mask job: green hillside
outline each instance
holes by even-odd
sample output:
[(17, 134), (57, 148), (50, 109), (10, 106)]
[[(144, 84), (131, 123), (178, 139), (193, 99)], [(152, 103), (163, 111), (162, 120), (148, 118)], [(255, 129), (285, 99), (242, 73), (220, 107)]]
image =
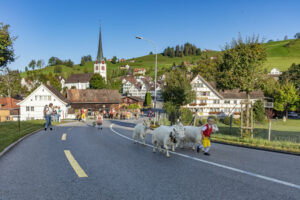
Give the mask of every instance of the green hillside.
[[(120, 71), (120, 66), (128, 64), (133, 68), (139, 68), (141, 67), (146, 68), (147, 72), (146, 74), (150, 76), (154, 76), (155, 56), (156, 55), (146, 55), (148, 56), (137, 57), (139, 58), (134, 58), (134, 62), (131, 62), (127, 61), (114, 64), (113, 65), (110, 61), (106, 62), (107, 65), (108, 75), (112, 74), (112, 70), (119, 71)], [(195, 65), (198, 61), (207, 57), (215, 56), (220, 53), (216, 51), (208, 51), (210, 52), (205, 52), (200, 56), (195, 56), (175, 57), (171, 58), (166, 56), (162, 56), (160, 53), (158, 56), (158, 69), (167, 68), (171, 67), (174, 63), (179, 66), (182, 62), (194, 63)], [(58, 65), (62, 67), (62, 71), (61, 75), (62, 75), (67, 78), (69, 77), (71, 73), (86, 73), (93, 72), (93, 68), (94, 62), (87, 62), (84, 66), (76, 65), (72, 67), (68, 67), (63, 65)], [(54, 71), (55, 66), (48, 66), (38, 71), (42, 73), (47, 74), (51, 72), (51, 73), (55, 74)], [(22, 72), (22, 77), (26, 77), (26, 72), (24, 72), (23, 74)]]
[(288, 40), (282, 41), (270, 42), (265, 44), (267, 50), (268, 58), (266, 65), (266, 68), (269, 70), (275, 67), (277, 67), (279, 70), (284, 71), (288, 69), (291, 65), (293, 63), (300, 63), (300, 41), (299, 39), (297, 40)]
[[(268, 56), (267, 61), (264, 66), (269, 70), (275, 67), (282, 71), (286, 70), (290, 67), (292, 63), (300, 63), (300, 40), (287, 40), (283, 41), (279, 41), (271, 42), (265, 44)], [(166, 56), (158, 55), (158, 69), (167, 68), (171, 67), (174, 63), (177, 65), (181, 64), (183, 61), (187, 62), (191, 64), (196, 64), (199, 60), (212, 57), (222, 53), (217, 51), (210, 51), (208, 52), (203, 52), (201, 56), (193, 56), (175, 57), (171, 58)], [(108, 74), (111, 75), (113, 70), (118, 71), (121, 65), (129, 64), (132, 68), (143, 67), (147, 69), (147, 75), (154, 76), (154, 65), (155, 55), (149, 55), (140, 57), (133, 59), (136, 61), (133, 63), (128, 61), (114, 64), (107, 62)], [(71, 73), (80, 73), (93, 72), (93, 66), (94, 62), (87, 62), (84, 66), (76, 65), (73, 67), (68, 67), (61, 64), (62, 70), (61, 76), (62, 75), (67, 78), (68, 78)], [(40, 70), (43, 73), (54, 73), (54, 66), (48, 66)], [(26, 72), (22, 73), (23, 78), (26, 76)]]

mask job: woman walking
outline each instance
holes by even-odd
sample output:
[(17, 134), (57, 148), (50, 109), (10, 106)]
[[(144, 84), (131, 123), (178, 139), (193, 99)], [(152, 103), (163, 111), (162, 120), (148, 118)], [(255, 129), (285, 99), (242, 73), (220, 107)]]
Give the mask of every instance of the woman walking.
[(49, 125), (50, 129), (51, 131), (52, 129), (52, 125), (51, 120), (52, 120), (51, 118), (53, 114), (53, 105), (51, 102), (48, 107), (45, 107), (44, 111), (45, 119), (46, 117), (45, 132), (47, 129)]
[(101, 129), (102, 131), (103, 117), (102, 113), (99, 112), (97, 116), (97, 121), (98, 129)]

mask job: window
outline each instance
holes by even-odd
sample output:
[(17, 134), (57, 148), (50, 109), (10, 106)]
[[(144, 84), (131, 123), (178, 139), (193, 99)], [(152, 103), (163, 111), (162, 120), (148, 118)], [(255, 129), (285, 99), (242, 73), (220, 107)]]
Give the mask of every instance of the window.
[(35, 98), (36, 102), (38, 100), (38, 96), (36, 94)]
[(31, 111), (34, 111), (34, 107), (32, 105), (31, 107)]
[(6, 118), (7, 121), (10, 121), (10, 117), (8, 115)]
[(42, 96), (40, 94), (39, 98), (40, 102), (42, 100)]
[(48, 100), (51, 101), (51, 96), (48, 96)]
[(29, 111), (30, 110), (29, 106), (26, 106), (26, 111)]
[(234, 100), (234, 104), (237, 104), (237, 100)]
[(220, 100), (213, 100), (214, 105), (215, 104), (219, 104), (220, 102)]
[(230, 100), (224, 100), (224, 104), (230, 104)]

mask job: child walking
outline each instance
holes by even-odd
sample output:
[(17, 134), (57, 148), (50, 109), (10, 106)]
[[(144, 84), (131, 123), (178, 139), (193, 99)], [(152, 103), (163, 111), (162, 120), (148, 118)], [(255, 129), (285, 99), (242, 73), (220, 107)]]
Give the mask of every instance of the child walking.
[(101, 129), (102, 131), (103, 117), (101, 113), (98, 113), (97, 117), (97, 121), (98, 129)]
[(200, 149), (203, 151), (204, 151), (204, 155), (210, 156), (209, 152), (211, 144), (210, 143), (210, 137), (211, 133), (217, 131), (217, 127), (214, 127), (214, 119), (210, 117), (209, 117), (207, 121), (207, 124), (204, 125), (201, 130), (202, 138), (202, 144), (201, 146), (197, 146), (197, 153), (199, 153)]

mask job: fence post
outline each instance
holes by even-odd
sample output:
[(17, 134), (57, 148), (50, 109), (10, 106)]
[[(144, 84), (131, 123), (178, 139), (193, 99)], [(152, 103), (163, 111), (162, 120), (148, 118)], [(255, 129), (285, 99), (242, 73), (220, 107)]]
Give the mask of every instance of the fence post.
[(233, 115), (230, 115), (230, 135), (232, 135), (232, 121)]
[(271, 119), (269, 119), (268, 130), (268, 139), (270, 142), (271, 136)]

